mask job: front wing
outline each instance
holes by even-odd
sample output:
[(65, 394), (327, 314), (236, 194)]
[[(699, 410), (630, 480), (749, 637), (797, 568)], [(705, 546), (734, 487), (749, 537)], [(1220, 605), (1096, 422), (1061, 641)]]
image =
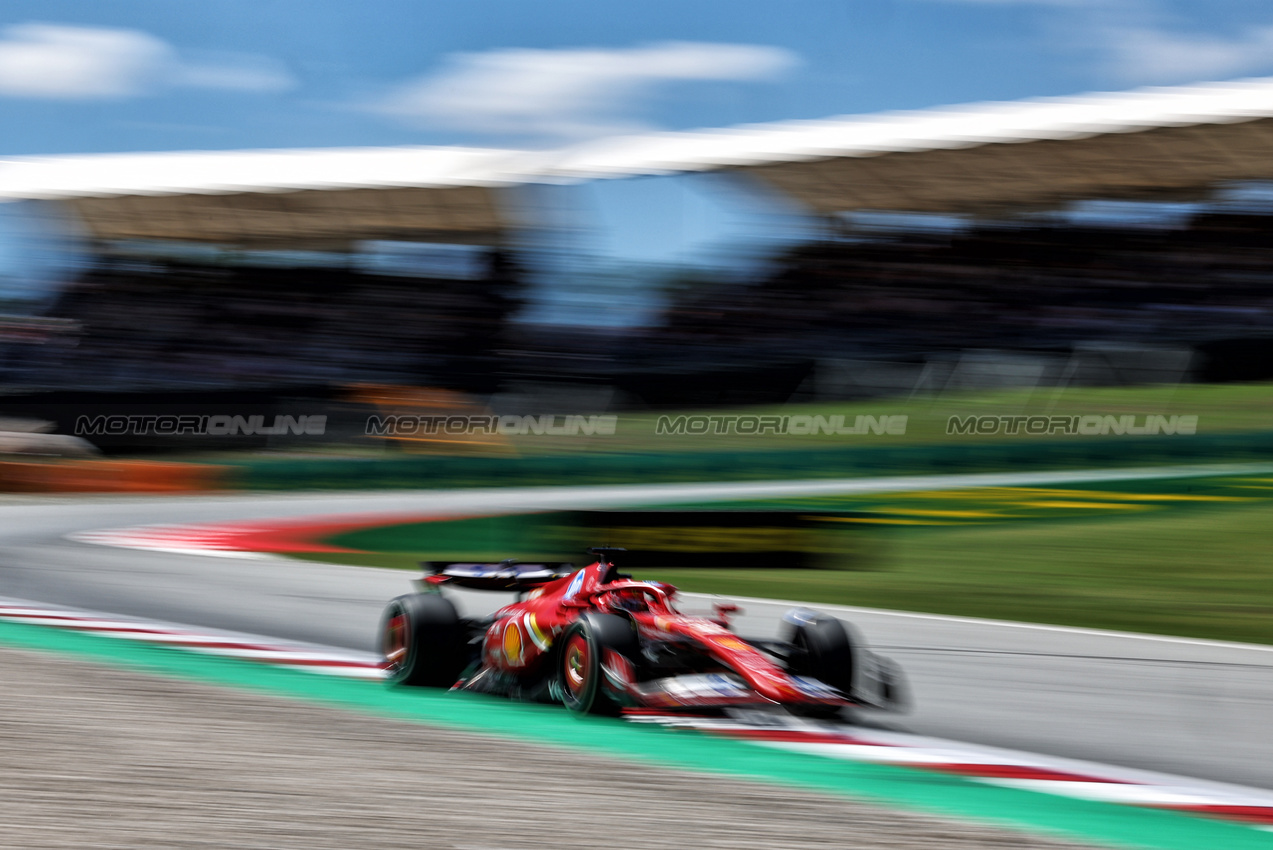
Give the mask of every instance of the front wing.
[[(602, 664), (606, 687), (620, 702), (641, 708), (705, 708), (773, 704), (747, 684), (743, 677), (733, 672), (720, 672), (677, 675), (637, 682), (630, 662), (619, 654), (607, 651)], [(894, 710), (902, 707), (904, 700), (900, 669), (889, 659), (864, 651), (859, 662), (858, 684), (852, 694), (846, 694), (816, 679), (793, 675), (789, 679), (800, 696), (791, 704), (832, 707), (858, 706)]]

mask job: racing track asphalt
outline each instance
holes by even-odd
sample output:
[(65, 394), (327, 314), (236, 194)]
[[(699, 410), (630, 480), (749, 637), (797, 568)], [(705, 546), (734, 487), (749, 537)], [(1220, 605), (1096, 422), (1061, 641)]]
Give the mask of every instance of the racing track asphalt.
[[(1273, 730), (1266, 718), (1273, 701), (1273, 647), (1181, 640), (830, 606), (817, 607), (852, 622), (871, 647), (898, 660), (908, 676), (915, 708), (906, 715), (863, 713), (858, 720), (921, 734), (1273, 789)], [(475, 510), (621, 503), (615, 487), (586, 492), (561, 488), (551, 492), (526, 490), (161, 498), (129, 497), (66, 499), (11, 498), (0, 502), (0, 596), (364, 650), (374, 649), (376, 626), (385, 600), (410, 590), (409, 575), (399, 571), (289, 561), (223, 558), (110, 548), (65, 540), (69, 532), (143, 524), (204, 522), (370, 512), (461, 514)], [(737, 630), (744, 635), (772, 636), (787, 603), (745, 599)], [(503, 605), (505, 595), (467, 593), (459, 601), (465, 613), (474, 614)], [(686, 594), (682, 607), (708, 609), (708, 598)]]

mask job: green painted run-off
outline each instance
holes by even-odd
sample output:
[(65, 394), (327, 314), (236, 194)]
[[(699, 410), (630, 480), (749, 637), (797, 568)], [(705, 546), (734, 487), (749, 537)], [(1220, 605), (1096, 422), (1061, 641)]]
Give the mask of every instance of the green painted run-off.
[(559, 707), (518, 704), (470, 695), (389, 688), (381, 684), (285, 670), (252, 662), (207, 656), (123, 640), (0, 621), (0, 642), (14, 647), (57, 652), (152, 673), (241, 688), (399, 719), (599, 753), (622, 759), (803, 787), (928, 813), (979, 820), (1109, 846), (1179, 850), (1273, 848), (1273, 835), (1253, 828), (1172, 813), (1077, 800), (994, 786), (950, 775), (780, 751), (694, 732), (635, 725), (612, 720), (572, 717)]

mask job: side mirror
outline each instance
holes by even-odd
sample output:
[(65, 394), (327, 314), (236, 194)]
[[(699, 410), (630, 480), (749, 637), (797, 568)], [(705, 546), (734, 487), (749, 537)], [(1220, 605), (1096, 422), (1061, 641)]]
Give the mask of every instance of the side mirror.
[(737, 605), (730, 603), (714, 603), (713, 608), (716, 613), (721, 616), (729, 616), (741, 612), (742, 609)]

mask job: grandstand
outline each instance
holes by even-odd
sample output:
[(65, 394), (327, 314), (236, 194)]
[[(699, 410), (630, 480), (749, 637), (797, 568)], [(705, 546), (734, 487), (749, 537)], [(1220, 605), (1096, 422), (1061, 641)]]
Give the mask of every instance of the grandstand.
[[(724, 349), (740, 346), (812, 358), (829, 356), (920, 363), (937, 352), (1000, 351), (1046, 358), (1054, 371), (1065, 371), (1073, 351), (1095, 345), (1159, 351), (1163, 361), (1169, 351), (1196, 352), (1191, 374), (1201, 380), (1273, 378), (1268, 358), (1228, 357), (1229, 342), (1249, 338), (1252, 345), (1273, 332), (1273, 215), (1203, 212), (1179, 227), (1084, 227), (1060, 223), (982, 225), (953, 234), (900, 233), (877, 239), (831, 239), (800, 246), (777, 260), (774, 276), (757, 284), (688, 295), (671, 307), (662, 336), (669, 341), (695, 334)], [(1137, 379), (1070, 374), (1078, 382), (1120, 383), (1182, 379), (1188, 371), (1164, 363), (1164, 374)], [(1263, 346), (1273, 354), (1273, 338)]]
[[(1118, 382), (1266, 377), (1249, 357), (1273, 331), (1271, 219), (1213, 205), (1217, 188), (1273, 178), (1273, 80), (1252, 81), (607, 140), (561, 151), (420, 148), (136, 154), (25, 158), (0, 162), (0, 199), (56, 202), (81, 223), (99, 258), (51, 307), (38, 345), (23, 335), (0, 339), (0, 382), (11, 392), (94, 390), (124, 392), (290, 391), (364, 383), (443, 387), (485, 395), (516, 385), (583, 385), (616, 389), (609, 397), (649, 405), (782, 401), (798, 389), (834, 398), (961, 385), (951, 368), (935, 382), (933, 364), (987, 356), (1036, 364), (1010, 373), (1038, 381)], [(540, 244), (552, 217), (527, 204), (529, 185), (719, 170), (773, 187), (828, 223), (807, 244), (767, 262), (768, 273), (749, 281), (707, 281), (673, 299), (659, 326), (616, 335), (513, 324), (527, 287), (516, 252)], [(1092, 198), (1169, 199), (1197, 204), (1197, 214), (1172, 227), (1082, 227), (1031, 216)], [(349, 260), (374, 239), (476, 246), (485, 264), (477, 275), (387, 273)], [(858, 209), (961, 215), (968, 226), (949, 233), (863, 233), (847, 228), (840, 214)], [(304, 251), (326, 251), (328, 263), (277, 261)], [(1148, 350), (1162, 369), (1126, 368)], [(845, 372), (884, 373), (893, 378), (856, 380)], [(226, 249), (200, 259), (192, 244)], [(1114, 364), (1111, 350), (1141, 352)], [(1089, 368), (1096, 350), (1111, 367)]]

